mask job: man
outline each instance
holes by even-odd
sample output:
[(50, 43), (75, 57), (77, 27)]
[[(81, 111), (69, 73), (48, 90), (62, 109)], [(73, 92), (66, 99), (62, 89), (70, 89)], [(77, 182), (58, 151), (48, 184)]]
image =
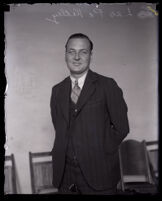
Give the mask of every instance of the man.
[(117, 184), (120, 178), (118, 151), (118, 147), (129, 131), (129, 127), (127, 115), (127, 106), (123, 98), (122, 90), (118, 86), (116, 82), (111, 78), (103, 76), (91, 71), (90, 67), (93, 45), (92, 41), (85, 34), (77, 33), (70, 36), (66, 44), (65, 60), (71, 75), (53, 87), (50, 105), (53, 124), (56, 132), (54, 146), (52, 151), (53, 165), (53, 185), (58, 188), (60, 193), (97, 194), (115, 194)]

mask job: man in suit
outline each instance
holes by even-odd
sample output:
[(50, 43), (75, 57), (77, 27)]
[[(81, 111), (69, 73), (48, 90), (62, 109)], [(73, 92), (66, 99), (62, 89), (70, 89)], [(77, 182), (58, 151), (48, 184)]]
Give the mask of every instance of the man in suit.
[(53, 168), (53, 185), (58, 188), (60, 193), (95, 194), (115, 194), (117, 185), (120, 177), (118, 151), (118, 147), (129, 131), (129, 127), (127, 113), (127, 106), (124, 100), (122, 91), (113, 79), (98, 74), (90, 70), (90, 66), (93, 44), (89, 37), (80, 33), (76, 33), (69, 37), (65, 46), (65, 60), (70, 73), (68, 77), (52, 88), (51, 102), (50, 103), (52, 120), (55, 128), (55, 139), (54, 146), (52, 150)]

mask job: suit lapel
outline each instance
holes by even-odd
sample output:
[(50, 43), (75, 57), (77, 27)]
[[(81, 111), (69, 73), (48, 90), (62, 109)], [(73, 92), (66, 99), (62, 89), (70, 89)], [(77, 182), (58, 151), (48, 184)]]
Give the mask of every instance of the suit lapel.
[(89, 69), (87, 76), (82, 90), (77, 104), (78, 104), (78, 113), (86, 103), (90, 97), (94, 92), (95, 91), (95, 87), (94, 80), (95, 82), (98, 78), (97, 75), (90, 70)]
[(59, 99), (61, 109), (64, 117), (68, 125), (69, 125), (69, 100), (71, 88), (71, 84), (70, 77), (67, 77), (63, 83), (63, 84), (60, 90)]

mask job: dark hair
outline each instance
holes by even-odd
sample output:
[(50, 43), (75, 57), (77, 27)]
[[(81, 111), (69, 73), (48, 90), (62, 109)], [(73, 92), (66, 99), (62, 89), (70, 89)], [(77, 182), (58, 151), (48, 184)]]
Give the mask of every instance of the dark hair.
[(89, 41), (90, 45), (90, 49), (92, 52), (93, 47), (93, 43), (92, 42), (87, 35), (80, 33), (74, 33), (76, 34), (72, 34), (68, 39), (66, 43), (65, 47), (67, 50), (67, 45), (70, 39), (75, 38), (85, 38)]

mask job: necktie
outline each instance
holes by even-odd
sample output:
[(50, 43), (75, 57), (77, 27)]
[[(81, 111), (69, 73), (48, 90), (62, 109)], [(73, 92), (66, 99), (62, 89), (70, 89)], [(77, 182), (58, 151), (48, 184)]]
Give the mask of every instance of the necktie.
[(78, 100), (81, 90), (79, 86), (78, 85), (78, 80), (75, 80), (75, 84), (72, 90), (71, 95), (71, 100), (76, 104)]

